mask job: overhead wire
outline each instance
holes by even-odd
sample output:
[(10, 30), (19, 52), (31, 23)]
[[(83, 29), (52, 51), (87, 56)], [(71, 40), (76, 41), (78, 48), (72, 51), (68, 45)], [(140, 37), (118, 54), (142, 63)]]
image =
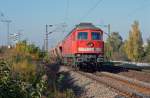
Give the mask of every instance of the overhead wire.
[(65, 19), (67, 22), (68, 18), (69, 6), (69, 0), (66, 1), (66, 6), (65, 15)]
[[(76, 20), (74, 24), (76, 25), (72, 25), (70, 28), (73, 28), (77, 25), (75, 24), (78, 24), (89, 15), (92, 11), (96, 9), (97, 7), (103, 0), (98, 0), (85, 14), (79, 19), (77, 21)], [(68, 14), (69, 4), (69, 0), (66, 1), (68, 1), (67, 4), (66, 14), (67, 18), (65, 19), (68, 19)], [(69, 31), (71, 29), (67, 30)]]
[(65, 19), (64, 23), (66, 26), (64, 26), (64, 28), (63, 33), (64, 33), (67, 26), (68, 21), (69, 21), (69, 16), (68, 18), (69, 12), (69, 0), (66, 0), (66, 8), (65, 15)]
[(136, 13), (143, 10), (144, 9), (148, 7), (150, 7), (149, 4), (150, 3), (146, 3), (150, 0), (143, 0), (146, 2), (144, 4), (136, 8), (127, 15), (128, 19), (129, 18), (133, 15), (135, 15), (135, 13)]
[(64, 13), (64, 18), (63, 23), (60, 23), (63, 34), (64, 33), (67, 26), (67, 24), (69, 20), (68, 16), (69, 10), (69, 0), (66, 0), (66, 5)]
[[(90, 15), (93, 11), (94, 10), (98, 7), (97, 6), (104, 0), (98, 0), (85, 14), (79, 19), (76, 21), (75, 20), (75, 24), (77, 24), (87, 17), (89, 16), (89, 13)], [(149, 4), (145, 3), (147, 4), (143, 3), (145, 4), (137, 8), (127, 15), (132, 15), (139, 11), (143, 10), (145, 8), (149, 7)], [(69, 4), (67, 1), (66, 14), (66, 20), (68, 17), (68, 12)], [(150, 0), (145, 0), (146, 2)], [(76, 25), (71, 26), (73, 27)], [(70, 0), (66, 0), (68, 1)]]
[(148, 7), (150, 7), (149, 5), (150, 5), (149, 3), (146, 3), (150, 0), (145, 0), (146, 2), (142, 5), (132, 11), (127, 15), (130, 16), (144, 9)]
[(78, 23), (87, 17), (91, 12), (97, 8), (97, 6), (104, 0), (98, 0), (86, 13), (81, 17), (77, 23)]
[[(62, 32), (62, 34), (63, 36), (66, 31), (67, 25), (67, 24), (69, 20), (68, 16), (69, 14), (69, 0), (66, 0), (66, 6), (64, 10), (64, 18), (62, 23), (56, 24), (55, 25), (55, 29), (54, 29), (50, 32)], [(54, 43), (57, 44), (58, 44), (58, 42)]]

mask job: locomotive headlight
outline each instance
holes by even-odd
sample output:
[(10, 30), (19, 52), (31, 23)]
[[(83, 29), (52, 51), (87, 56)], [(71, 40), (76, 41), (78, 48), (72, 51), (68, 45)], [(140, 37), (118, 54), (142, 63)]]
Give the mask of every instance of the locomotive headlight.
[(101, 54), (97, 57), (103, 57), (103, 55)]
[(96, 48), (95, 50), (99, 52), (102, 52), (102, 48)]
[(79, 57), (82, 55), (78, 54), (75, 56)]

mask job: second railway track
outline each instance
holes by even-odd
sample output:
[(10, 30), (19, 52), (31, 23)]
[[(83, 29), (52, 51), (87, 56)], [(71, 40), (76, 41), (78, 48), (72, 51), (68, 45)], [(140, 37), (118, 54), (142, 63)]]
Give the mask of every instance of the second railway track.
[(101, 83), (107, 85), (107, 86), (112, 88), (119, 92), (121, 95), (131, 98), (150, 98), (150, 84), (136, 80), (133, 80), (133, 79), (118, 75), (110, 73), (105, 72), (99, 73), (100, 72), (96, 73), (86, 73), (81, 71), (77, 71), (78, 73), (83, 75), (86, 76), (86, 77), (96, 81), (99, 83)]

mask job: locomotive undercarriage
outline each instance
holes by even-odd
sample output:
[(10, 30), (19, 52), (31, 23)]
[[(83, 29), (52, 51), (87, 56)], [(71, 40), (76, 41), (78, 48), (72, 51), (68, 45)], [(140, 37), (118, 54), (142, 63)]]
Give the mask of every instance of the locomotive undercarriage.
[(103, 61), (103, 57), (99, 55), (93, 54), (75, 54), (77, 55), (72, 55), (64, 57), (64, 63), (70, 66), (74, 67), (78, 69), (80, 68), (81, 69), (91, 69), (95, 70), (96, 68), (96, 70), (102, 65)]

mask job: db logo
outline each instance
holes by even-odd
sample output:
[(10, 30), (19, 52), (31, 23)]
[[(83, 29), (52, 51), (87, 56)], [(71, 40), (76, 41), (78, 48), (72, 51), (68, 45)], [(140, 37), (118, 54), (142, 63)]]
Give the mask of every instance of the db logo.
[(94, 44), (92, 42), (88, 42), (87, 45), (89, 47), (94, 47)]

